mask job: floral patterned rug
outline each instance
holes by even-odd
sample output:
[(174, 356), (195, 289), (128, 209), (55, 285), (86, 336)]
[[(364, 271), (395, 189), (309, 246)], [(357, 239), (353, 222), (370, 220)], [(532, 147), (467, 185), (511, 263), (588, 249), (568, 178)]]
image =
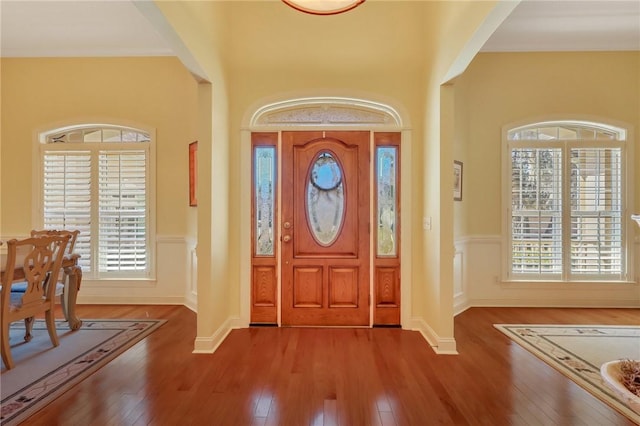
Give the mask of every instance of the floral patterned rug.
[(572, 380), (586, 390), (634, 422), (640, 425), (640, 416), (628, 407), (603, 380), (600, 373), (600, 366), (605, 362), (623, 359), (640, 359), (640, 326), (565, 325), (500, 324), (493, 325), (514, 341)]
[(24, 342), (24, 323), (20, 321), (11, 325), (10, 340), (15, 365), (13, 369), (7, 370), (3, 363), (0, 378), (1, 408), (0, 423), (7, 426), (15, 425), (23, 421), (66, 391), (108, 363), (161, 326), (166, 320), (139, 319), (125, 320), (91, 320), (83, 319), (83, 326), (77, 331), (70, 331), (65, 321), (56, 321), (60, 343), (59, 347), (52, 347), (44, 321), (38, 319), (34, 325), (33, 338), (29, 343)]

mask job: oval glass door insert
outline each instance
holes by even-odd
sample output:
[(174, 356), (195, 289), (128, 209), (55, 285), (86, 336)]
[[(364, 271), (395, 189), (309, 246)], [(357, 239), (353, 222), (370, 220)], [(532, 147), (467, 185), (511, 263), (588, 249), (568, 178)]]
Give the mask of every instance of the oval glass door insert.
[(343, 181), (343, 172), (339, 164), (330, 152), (321, 152), (311, 167), (307, 182), (307, 191), (306, 203), (308, 222), (311, 231), (317, 242), (324, 246), (329, 246), (336, 240), (342, 226), (345, 201)]

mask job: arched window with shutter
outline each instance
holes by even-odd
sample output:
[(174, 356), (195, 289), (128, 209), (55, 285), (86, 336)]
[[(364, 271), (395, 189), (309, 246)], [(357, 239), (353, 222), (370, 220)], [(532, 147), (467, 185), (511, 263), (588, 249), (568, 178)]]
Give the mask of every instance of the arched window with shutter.
[(625, 191), (629, 183), (626, 169), (627, 129), (604, 124), (585, 121), (546, 121), (505, 129), (503, 138), (504, 154), (503, 158), (505, 214), (505, 233), (508, 237), (505, 246), (506, 280), (520, 281), (554, 280), (565, 281), (626, 281), (628, 274), (627, 260), (631, 246), (625, 237), (627, 199)]
[(86, 125), (56, 129), (40, 135), (40, 150), (42, 166), (42, 226), (48, 229), (77, 229), (81, 231), (75, 249), (81, 256), (80, 262), (86, 279), (133, 278), (147, 277), (151, 274), (150, 213), (150, 150), (152, 139), (150, 132), (134, 128), (103, 124), (99, 125)]

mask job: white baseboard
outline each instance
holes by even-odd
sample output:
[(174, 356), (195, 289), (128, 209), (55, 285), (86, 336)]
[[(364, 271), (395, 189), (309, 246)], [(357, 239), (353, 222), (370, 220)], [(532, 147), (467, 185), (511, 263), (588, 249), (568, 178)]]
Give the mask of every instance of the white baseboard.
[(190, 303), (190, 301), (186, 300), (184, 306), (191, 310), (193, 312), (197, 314), (197, 304), (194, 303)]
[(185, 302), (184, 297), (174, 296), (104, 296), (98, 295), (82, 296), (78, 295), (77, 304), (103, 304), (107, 305), (111, 304), (132, 305), (183, 305), (188, 306)]
[[(569, 301), (565, 300), (549, 299), (534, 299), (530, 300), (514, 299), (476, 299), (468, 303), (467, 309), (470, 307), (519, 307), (526, 308), (530, 307), (541, 308), (609, 308), (613, 309), (618, 308), (640, 308), (640, 299), (633, 300), (610, 300), (578, 299)], [(456, 312), (456, 315), (462, 312)]]
[(454, 299), (454, 316), (458, 315), (470, 308), (473, 306), (466, 300), (463, 300), (456, 302)]
[(437, 335), (431, 327), (421, 318), (413, 318), (411, 321), (411, 330), (419, 331), (432, 348), (436, 354), (449, 355), (457, 355), (456, 343), (454, 338), (443, 338)]
[(188, 294), (185, 298), (184, 303), (185, 306), (194, 312), (197, 313), (197, 295), (193, 295), (190, 298)]
[(230, 317), (209, 337), (196, 337), (194, 345), (194, 349), (193, 353), (200, 354), (209, 354), (214, 353), (219, 346), (225, 339), (230, 332), (234, 329), (233, 324), (239, 319), (234, 317)]

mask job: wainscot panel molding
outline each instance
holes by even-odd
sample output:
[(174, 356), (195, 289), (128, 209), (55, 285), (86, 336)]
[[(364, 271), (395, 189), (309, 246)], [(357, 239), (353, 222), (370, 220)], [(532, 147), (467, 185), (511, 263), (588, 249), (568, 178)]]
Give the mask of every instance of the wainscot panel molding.
[(197, 313), (197, 250), (197, 240), (188, 237), (187, 242), (187, 252), (188, 257), (187, 262), (188, 267), (187, 268), (188, 274), (186, 283), (187, 283), (185, 290), (185, 306)]
[[(454, 291), (454, 315), (461, 313), (468, 305), (464, 287), (464, 274), (463, 270), (464, 262), (464, 253), (459, 250), (459, 246), (455, 246), (454, 259), (453, 265), (454, 269), (453, 279)], [(462, 310), (460, 310), (461, 307), (466, 307)]]
[[(634, 272), (636, 276), (634, 281), (619, 283), (590, 282), (586, 283), (538, 282), (503, 282), (501, 278), (501, 236), (497, 235), (465, 236), (455, 240), (454, 275), (454, 311), (456, 315), (471, 307), (599, 307), (606, 308), (627, 307), (640, 308), (640, 288), (638, 275), (640, 267), (636, 266)], [(635, 241), (635, 265), (640, 265), (640, 243)]]
[(635, 254), (635, 282), (640, 285), (640, 235), (636, 237), (635, 242), (635, 250), (634, 248)]
[[(185, 295), (187, 286), (189, 282), (188, 271), (188, 263), (189, 255), (186, 238), (182, 236), (156, 236), (156, 270), (154, 279), (127, 280), (93, 280), (83, 279), (82, 287), (78, 295), (78, 304), (175, 304), (188, 305)], [(184, 259), (184, 262), (176, 262), (175, 259)]]
[(500, 235), (479, 235), (475, 236), (467, 236), (455, 239), (454, 244), (454, 315), (458, 315), (474, 305), (471, 298), (475, 288), (481, 288), (498, 282), (500, 274), (501, 239)]

